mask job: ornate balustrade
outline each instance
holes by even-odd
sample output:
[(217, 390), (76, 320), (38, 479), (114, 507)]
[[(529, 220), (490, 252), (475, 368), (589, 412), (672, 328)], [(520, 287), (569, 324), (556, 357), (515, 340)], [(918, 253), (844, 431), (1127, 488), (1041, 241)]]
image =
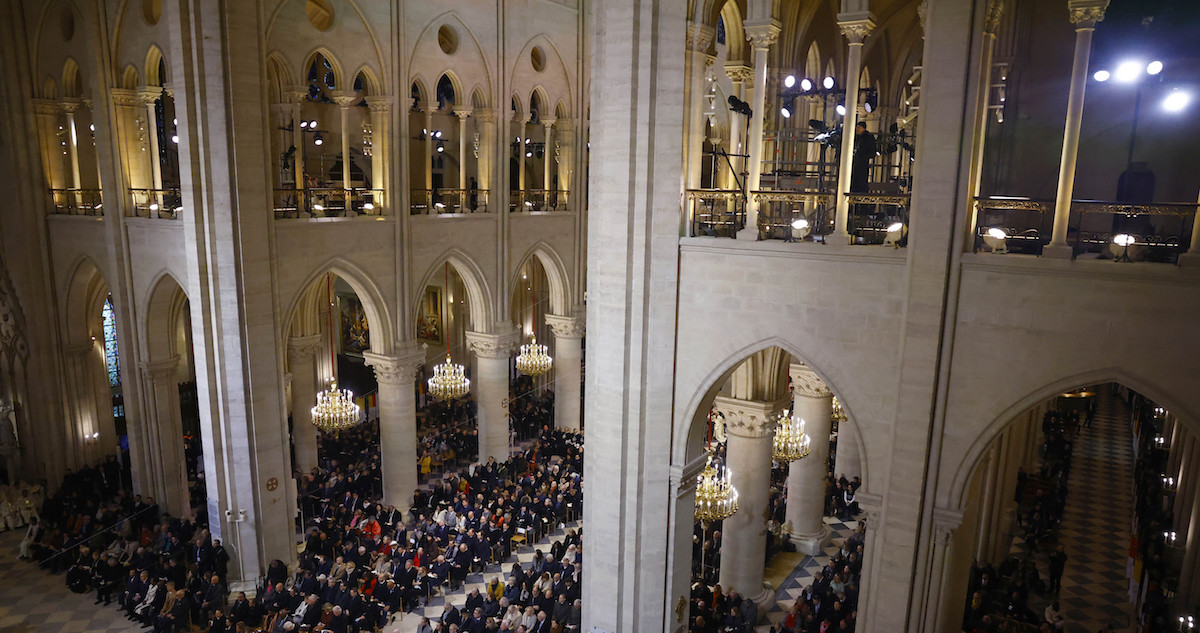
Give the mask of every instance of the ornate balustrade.
[(853, 244), (882, 244), (900, 247), (907, 245), (910, 198), (909, 194), (892, 194), (848, 193), (847, 197), (849, 204), (849, 214), (847, 220), (847, 232), (851, 235)]
[(69, 189), (49, 189), (51, 201), (50, 211), (52, 214), (98, 216), (103, 216), (103, 205), (101, 189)]
[(510, 191), (510, 212), (539, 212), (562, 211), (568, 210), (567, 202), (568, 198), (568, 192), (561, 190), (529, 189), (522, 191)]
[(178, 213), (182, 208), (182, 199), (180, 190), (176, 188), (170, 189), (130, 189), (133, 216), (142, 217), (172, 219), (178, 219)]
[(686, 191), (692, 235), (697, 236), (732, 237), (745, 225), (745, 200), (741, 190), (701, 189), (690, 189)]
[(273, 193), (273, 209), (276, 219), (322, 217), (349, 217), (359, 215), (383, 215), (383, 189), (361, 188), (346, 189), (338, 188), (311, 188), (306, 190), (290, 189), (275, 189)]
[(832, 195), (827, 193), (791, 191), (755, 191), (750, 193), (754, 201), (758, 203), (759, 212), (758, 217), (759, 240), (778, 239), (790, 242), (797, 241), (818, 241), (833, 230), (833, 220), (831, 204)]
[(1054, 201), (1004, 196), (977, 197), (975, 201), (976, 217), (973, 248), (976, 252), (995, 249), (996, 239), (988, 233), (995, 233), (994, 229), (999, 229), (1008, 236), (1003, 247), (1009, 252), (1040, 255), (1044, 244), (1049, 242), (1052, 229)]

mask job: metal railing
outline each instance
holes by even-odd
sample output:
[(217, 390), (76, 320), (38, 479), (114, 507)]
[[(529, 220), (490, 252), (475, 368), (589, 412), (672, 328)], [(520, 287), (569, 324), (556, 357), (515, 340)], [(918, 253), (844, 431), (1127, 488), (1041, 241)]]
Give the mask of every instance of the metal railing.
[(340, 188), (311, 188), (302, 190), (298, 189), (275, 189), (273, 193), (273, 210), (276, 218), (340, 217), (362, 215), (383, 215), (383, 189), (361, 188), (344, 189)]
[(827, 193), (790, 191), (752, 191), (751, 195), (754, 201), (758, 203), (758, 224), (760, 240), (778, 239), (790, 242), (799, 241), (816, 241), (833, 231), (833, 211), (830, 204), (833, 195)]
[(992, 250), (999, 243), (988, 235), (992, 229), (1000, 229), (1008, 236), (1002, 248), (1009, 252), (1040, 255), (1045, 244), (1049, 242), (1052, 230), (1054, 201), (1050, 200), (1003, 196), (976, 197), (975, 203), (976, 219), (973, 251)]
[(686, 191), (691, 227), (691, 234), (695, 236), (733, 237), (745, 226), (746, 216), (745, 201), (741, 190), (697, 189), (690, 189)]
[(103, 208), (102, 193), (100, 189), (50, 189), (51, 209), (52, 214), (98, 216), (103, 216)]
[(180, 189), (176, 188), (168, 189), (130, 189), (133, 213), (137, 217), (172, 219), (178, 219), (178, 211), (182, 209), (182, 199)]
[(409, 206), (411, 215), (430, 215), (484, 213), (490, 212), (488, 201), (489, 189), (454, 189), (442, 188), (440, 189), (411, 189)]
[(568, 192), (563, 190), (527, 189), (523, 191), (514, 190), (510, 192), (510, 212), (535, 212), (564, 211), (568, 210), (567, 202), (568, 198)]
[(847, 231), (851, 236), (853, 244), (882, 244), (900, 247), (906, 246), (910, 199), (909, 194), (848, 193), (849, 212), (847, 219)]

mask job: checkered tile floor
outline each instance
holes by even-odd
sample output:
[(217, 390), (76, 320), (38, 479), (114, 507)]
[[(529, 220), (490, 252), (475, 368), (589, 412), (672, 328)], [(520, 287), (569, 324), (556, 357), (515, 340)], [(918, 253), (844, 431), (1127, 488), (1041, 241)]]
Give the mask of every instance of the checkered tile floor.
[(824, 517), (824, 521), (833, 531), (830, 542), (824, 549), (824, 554), (815, 557), (806, 556), (777, 590), (773, 607), (767, 611), (765, 620), (755, 628), (755, 633), (769, 633), (772, 627), (778, 630), (788, 611), (806, 586), (813, 583), (815, 577), (829, 560), (840, 548), (842, 544), (857, 528), (857, 521), (842, 522), (833, 517)]
[[(1057, 544), (1046, 542), (1033, 557), (1043, 580), (1048, 578), (1047, 555), (1058, 545), (1064, 545), (1068, 557), (1058, 598), (1066, 621), (1066, 633), (1095, 633), (1111, 623), (1116, 631), (1134, 631), (1126, 574), (1130, 521), (1133, 514), (1133, 464), (1132, 435), (1129, 427), (1130, 411), (1126, 403), (1105, 385), (1098, 389), (1098, 410), (1092, 425), (1082, 429), (1075, 442), (1066, 505), (1060, 526)], [(1010, 552), (1023, 558), (1030, 556), (1022, 538), (1016, 537)], [(1039, 617), (1050, 600), (1031, 595), (1030, 606)]]

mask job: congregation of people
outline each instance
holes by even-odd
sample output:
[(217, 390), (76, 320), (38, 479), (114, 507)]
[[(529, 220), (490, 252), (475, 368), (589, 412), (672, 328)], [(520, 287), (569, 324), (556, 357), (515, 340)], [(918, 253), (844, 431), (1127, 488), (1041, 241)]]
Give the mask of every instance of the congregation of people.
[[(291, 570), (280, 560), (271, 561), (252, 595), (229, 592), (229, 551), (208, 532), (204, 511), (193, 518), (164, 514), (152, 499), (131, 494), (115, 457), (66, 477), (53, 496), (35, 505), (20, 554), (53, 574), (65, 574), (67, 586), (76, 593), (94, 592), (96, 604), (118, 604), (127, 617), (156, 632), (202, 630), (210, 633), (320, 631), (347, 633), (379, 631), (398, 618), (442, 601), (443, 614), (417, 623), (418, 633), (516, 631), (551, 633), (580, 629), (583, 528), (569, 527), (582, 516), (583, 434), (553, 429), (553, 395), (522, 398), (512, 425), (523, 440), (508, 459), (474, 460), (478, 440), (469, 405), (429, 406), (419, 460), (437, 453), (441, 468), (436, 474), (419, 461), (423, 486), (415, 490), (409, 512), (382, 502), (377, 420), (319, 440), (320, 466), (297, 476), (298, 530), (303, 530), (297, 567)], [(515, 563), (515, 552), (535, 548), (531, 564)], [(463, 595), (468, 585), (482, 585)]]

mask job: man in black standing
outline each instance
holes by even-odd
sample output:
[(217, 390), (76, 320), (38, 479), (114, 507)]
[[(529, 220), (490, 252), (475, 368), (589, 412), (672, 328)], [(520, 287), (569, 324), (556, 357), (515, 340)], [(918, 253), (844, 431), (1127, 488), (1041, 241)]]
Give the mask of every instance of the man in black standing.
[(1067, 559), (1064, 546), (1060, 545), (1049, 557), (1049, 591), (1056, 594), (1058, 593), (1061, 587), (1061, 579)]
[(850, 191), (854, 193), (869, 193), (869, 177), (870, 165), (877, 152), (877, 145), (874, 135), (869, 132), (865, 123), (860, 121), (856, 123)]

